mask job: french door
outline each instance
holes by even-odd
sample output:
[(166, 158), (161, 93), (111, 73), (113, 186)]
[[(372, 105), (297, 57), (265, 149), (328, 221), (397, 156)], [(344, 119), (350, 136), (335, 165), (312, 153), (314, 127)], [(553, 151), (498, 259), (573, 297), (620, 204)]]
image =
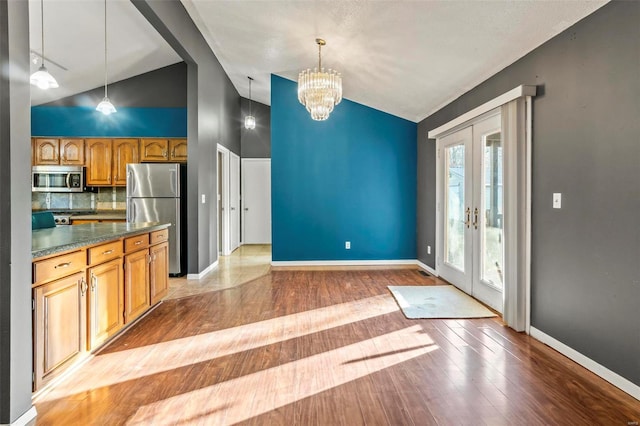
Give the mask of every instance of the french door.
[(440, 183), (438, 199), (439, 219), (438, 272), (441, 277), (500, 312), (503, 312), (504, 270), (504, 222), (503, 147), (500, 115), (497, 111), (492, 115), (486, 117), (470, 126), (442, 138), (438, 140)]

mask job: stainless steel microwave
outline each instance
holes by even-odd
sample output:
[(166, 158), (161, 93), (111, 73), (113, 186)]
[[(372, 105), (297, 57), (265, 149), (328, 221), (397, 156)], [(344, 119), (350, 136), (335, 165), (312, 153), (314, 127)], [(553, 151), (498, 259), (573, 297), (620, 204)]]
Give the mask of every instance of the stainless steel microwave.
[(84, 186), (84, 166), (32, 166), (32, 191), (37, 192), (83, 192)]

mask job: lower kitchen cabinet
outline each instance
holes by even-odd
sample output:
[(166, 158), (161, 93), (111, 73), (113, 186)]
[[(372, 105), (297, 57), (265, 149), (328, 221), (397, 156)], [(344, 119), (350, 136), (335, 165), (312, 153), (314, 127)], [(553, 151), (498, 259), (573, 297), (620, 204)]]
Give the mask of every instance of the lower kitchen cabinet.
[(34, 330), (34, 390), (45, 384), (86, 353), (86, 317), (87, 309), (86, 298), (87, 284), (85, 280), (85, 272), (81, 271), (67, 277), (34, 288), (34, 322), (37, 326)]
[(168, 291), (168, 283), (169, 251), (168, 242), (164, 242), (150, 247), (149, 251), (151, 260), (150, 269), (150, 277), (149, 281), (150, 285), (150, 292), (151, 304), (154, 305), (167, 295)]
[(125, 324), (134, 320), (147, 310), (151, 305), (150, 301), (149, 282), (150, 257), (148, 253), (148, 249), (144, 249), (124, 256), (125, 290)]
[(94, 349), (120, 330), (124, 324), (124, 291), (123, 280), (122, 259), (118, 258), (100, 265), (92, 267), (87, 270), (89, 289), (88, 318), (89, 348)]

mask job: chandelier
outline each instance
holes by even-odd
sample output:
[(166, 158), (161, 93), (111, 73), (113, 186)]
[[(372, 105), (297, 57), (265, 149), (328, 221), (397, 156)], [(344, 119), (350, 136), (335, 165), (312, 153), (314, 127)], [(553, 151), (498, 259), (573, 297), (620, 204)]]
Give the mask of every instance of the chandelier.
[(298, 84), (298, 99), (306, 108), (313, 120), (320, 121), (326, 120), (336, 105), (340, 103), (342, 99), (342, 79), (340, 74), (336, 70), (328, 69), (326, 73), (321, 62), (321, 47), (327, 44), (324, 40), (319, 38), (315, 40), (318, 45), (318, 67), (313, 69), (307, 69), (299, 73)]

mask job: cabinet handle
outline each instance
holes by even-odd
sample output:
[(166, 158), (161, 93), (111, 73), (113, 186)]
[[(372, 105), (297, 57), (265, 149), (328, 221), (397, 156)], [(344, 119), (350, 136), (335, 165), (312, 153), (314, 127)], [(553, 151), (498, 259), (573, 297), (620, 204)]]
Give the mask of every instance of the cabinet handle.
[(171, 157), (174, 158), (175, 158), (175, 147), (171, 152)]
[(111, 249), (111, 250), (104, 251), (102, 254), (103, 255), (108, 255), (113, 253), (115, 251)]
[(138, 245), (142, 244), (142, 241), (138, 240), (140, 241), (136, 241), (134, 244), (134, 245)]
[(80, 281), (81, 296), (85, 296), (88, 286), (83, 276)]
[(152, 263), (152, 259), (151, 255), (147, 255), (147, 260), (148, 264), (151, 264)]
[(97, 277), (93, 274), (91, 274), (91, 287), (92, 291), (95, 291), (97, 284)]
[(163, 157), (165, 157), (166, 159), (167, 155), (167, 150), (163, 150)]
[(466, 214), (466, 218), (465, 222), (464, 222), (467, 228), (471, 227), (470, 226), (471, 221), (470, 220), (470, 209), (468, 206), (465, 213)]
[(65, 268), (70, 266), (72, 262), (64, 262), (59, 264), (54, 267), (55, 269), (60, 268)]

